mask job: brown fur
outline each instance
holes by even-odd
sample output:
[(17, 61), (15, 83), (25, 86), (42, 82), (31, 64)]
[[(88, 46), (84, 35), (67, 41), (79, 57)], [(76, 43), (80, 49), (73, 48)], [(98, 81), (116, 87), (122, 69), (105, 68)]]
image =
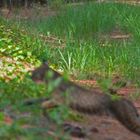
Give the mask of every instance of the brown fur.
[[(122, 98), (118, 100), (112, 101), (111, 97), (105, 94), (97, 92), (95, 89), (95, 91), (91, 91), (79, 86), (74, 83), (70, 81), (65, 81), (63, 77), (57, 72), (50, 68), (47, 63), (43, 63), (40, 67), (33, 71), (32, 76), (32, 78), (35, 82), (40, 81), (45, 82), (48, 84), (51, 80), (53, 81), (59, 78), (63, 78), (59, 84), (54, 91), (53, 95), (52, 93), (53, 99), (53, 103), (56, 104), (65, 104), (69, 106), (73, 109), (83, 113), (96, 114), (109, 111), (111, 113), (126, 127), (130, 130), (139, 135), (140, 135), (140, 118), (138, 113), (136, 109), (133, 104), (129, 100), (125, 99)], [(48, 71), (54, 72), (52, 78), (48, 80), (48, 79), (45, 78)], [(48, 104), (47, 100), (45, 103), (43, 100), (43, 108), (47, 107)], [(66, 96), (64, 96), (64, 93), (66, 93)]]

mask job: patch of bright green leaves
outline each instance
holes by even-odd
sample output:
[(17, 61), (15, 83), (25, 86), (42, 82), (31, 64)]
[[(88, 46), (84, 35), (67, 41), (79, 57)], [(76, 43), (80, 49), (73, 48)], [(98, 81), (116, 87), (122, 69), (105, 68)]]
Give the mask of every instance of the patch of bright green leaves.
[(0, 63), (0, 80), (7, 81), (11, 80), (12, 79), (21, 79), (22, 76), (28, 71), (33, 69), (33, 67), (38, 65), (42, 59), (47, 59), (48, 55), (47, 48), (46, 44), (45, 44), (36, 37), (34, 37), (28, 34), (27, 33), (26, 31), (19, 28), (10, 24), (9, 24), (5, 21), (0, 20), (0, 58), (1, 56)]

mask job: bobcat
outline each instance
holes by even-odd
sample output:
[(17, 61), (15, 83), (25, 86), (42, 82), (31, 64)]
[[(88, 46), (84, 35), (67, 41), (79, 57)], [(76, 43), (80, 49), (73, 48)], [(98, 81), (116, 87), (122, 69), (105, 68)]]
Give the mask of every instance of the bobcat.
[[(49, 67), (47, 63), (43, 63), (40, 67), (34, 70), (31, 77), (33, 81), (38, 82), (45, 82), (48, 84), (51, 80), (53, 81), (59, 78), (63, 78), (60, 81), (60, 82), (53, 92), (52, 96), (53, 98), (51, 103), (51, 100), (43, 99), (37, 99), (33, 101), (28, 102), (27, 104), (30, 104), (38, 102), (42, 103), (43, 108), (47, 108), (51, 106), (56, 106), (60, 104), (65, 104), (72, 108), (74, 110), (76, 110), (83, 113), (94, 114), (99, 114), (103, 112), (108, 112), (112, 114), (127, 128), (137, 134), (140, 135), (140, 117), (137, 111), (132, 102), (126, 99), (122, 98), (116, 100), (112, 100), (110, 95), (105, 94), (101, 93), (98, 91), (92, 91), (84, 88), (70, 81), (65, 80), (60, 74)], [(46, 73), (50, 70), (53, 74), (49, 81), (46, 77)], [(67, 94), (66, 96), (62, 96), (65, 91)]]

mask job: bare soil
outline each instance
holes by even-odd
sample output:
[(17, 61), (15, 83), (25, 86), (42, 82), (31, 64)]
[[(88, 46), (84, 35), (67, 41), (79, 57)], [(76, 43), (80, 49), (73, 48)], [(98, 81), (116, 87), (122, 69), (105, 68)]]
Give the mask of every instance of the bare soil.
[(140, 136), (137, 135), (133, 133), (128, 130), (121, 124), (116, 120), (110, 117), (104, 116), (86, 116), (87, 122), (84, 121), (84, 125), (83, 126), (88, 128), (89, 127), (94, 127), (96, 131), (91, 132), (87, 139), (92, 140), (125, 140), (123, 139), (130, 140), (140, 140)]

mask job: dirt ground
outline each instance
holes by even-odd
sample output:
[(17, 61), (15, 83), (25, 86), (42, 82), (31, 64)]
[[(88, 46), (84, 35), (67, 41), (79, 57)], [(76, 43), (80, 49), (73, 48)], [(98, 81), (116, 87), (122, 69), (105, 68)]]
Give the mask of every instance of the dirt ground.
[(110, 117), (104, 116), (105, 117), (97, 116), (87, 116), (87, 121), (84, 125), (84, 127), (94, 127), (96, 131), (91, 132), (87, 138), (79, 139), (72, 138), (72, 140), (125, 140), (123, 139), (130, 140), (140, 140), (140, 136), (137, 135), (133, 133), (128, 130), (116, 120)]

